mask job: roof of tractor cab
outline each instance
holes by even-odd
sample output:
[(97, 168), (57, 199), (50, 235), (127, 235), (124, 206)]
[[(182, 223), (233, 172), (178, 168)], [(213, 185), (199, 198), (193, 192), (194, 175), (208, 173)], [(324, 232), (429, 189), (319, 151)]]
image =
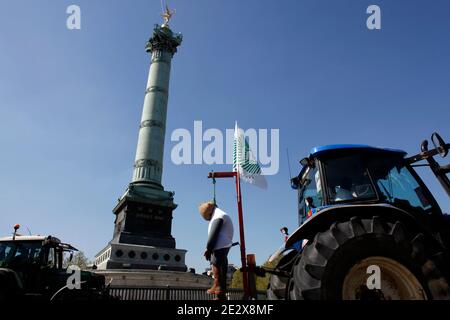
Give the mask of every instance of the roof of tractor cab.
[(61, 248), (66, 251), (78, 251), (78, 249), (69, 244), (65, 243), (62, 243), (61, 240), (55, 237), (51, 236), (44, 236), (36, 235), (28, 236), (16, 235), (14, 240), (13, 241), (13, 236), (9, 236), (0, 238), (0, 242), (8, 242), (15, 241), (19, 242), (28, 241), (42, 241), (49, 240), (53, 243)]
[[(48, 237), (44, 236), (26, 236), (16, 235), (15, 240), (16, 241), (43, 241)], [(6, 236), (8, 237), (4, 237), (0, 238), (0, 241), (12, 241), (14, 237), (10, 236)]]
[(357, 151), (366, 152), (364, 151), (373, 152), (377, 152), (390, 153), (403, 156), (407, 154), (405, 151), (397, 149), (374, 147), (368, 145), (348, 144), (336, 144), (332, 145), (328, 145), (315, 147), (310, 152), (312, 157), (319, 156), (338, 151)]

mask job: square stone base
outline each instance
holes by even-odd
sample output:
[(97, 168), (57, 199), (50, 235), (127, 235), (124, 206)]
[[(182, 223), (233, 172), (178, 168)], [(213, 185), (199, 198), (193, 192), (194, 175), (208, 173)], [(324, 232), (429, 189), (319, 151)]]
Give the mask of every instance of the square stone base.
[(185, 260), (186, 250), (170, 248), (162, 248), (150, 246), (116, 243), (111, 243), (96, 255), (95, 260), (95, 264), (98, 270), (122, 269), (130, 269), (163, 270), (178, 271), (184, 272), (188, 269), (185, 264)]

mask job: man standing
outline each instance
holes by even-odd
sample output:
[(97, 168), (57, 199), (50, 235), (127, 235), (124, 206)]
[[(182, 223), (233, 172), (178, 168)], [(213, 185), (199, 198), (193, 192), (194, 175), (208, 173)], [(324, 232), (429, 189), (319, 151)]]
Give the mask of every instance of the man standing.
[(227, 257), (230, 249), (232, 246), (233, 232), (234, 232), (232, 220), (230, 218), (225, 212), (218, 208), (214, 201), (210, 201), (202, 204), (199, 207), (199, 211), (202, 217), (207, 221), (209, 221), (208, 234), (208, 239), (204, 255), (207, 260), (211, 261), (214, 280), (213, 286), (206, 291), (210, 294), (215, 294), (219, 300), (226, 299), (227, 279), (228, 261)]

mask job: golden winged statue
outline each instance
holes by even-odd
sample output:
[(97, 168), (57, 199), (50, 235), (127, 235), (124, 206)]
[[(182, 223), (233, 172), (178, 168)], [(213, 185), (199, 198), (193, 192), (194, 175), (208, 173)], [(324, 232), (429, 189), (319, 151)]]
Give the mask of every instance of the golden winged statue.
[(175, 11), (175, 10), (170, 11), (167, 5), (165, 11), (161, 14), (162, 18), (163, 16), (164, 22), (162, 25), (162, 27), (167, 27), (170, 25), (168, 24), (173, 15), (174, 15)]

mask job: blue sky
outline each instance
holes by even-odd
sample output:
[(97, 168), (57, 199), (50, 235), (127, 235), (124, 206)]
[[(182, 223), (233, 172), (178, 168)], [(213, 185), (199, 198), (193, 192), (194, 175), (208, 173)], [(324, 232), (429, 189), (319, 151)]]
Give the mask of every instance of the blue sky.
[[(313, 146), (334, 143), (360, 143), (401, 148), (410, 153), (418, 153), (420, 142), (438, 130), (445, 139), (450, 139), (448, 120), (450, 113), (450, 45), (448, 40), (450, 28), (450, 2), (445, 0), (421, 1), (340, 0), (310, 1), (167, 0), (177, 11), (170, 26), (174, 31), (183, 33), (184, 41), (173, 61), (169, 103), (163, 183), (166, 189), (176, 191), (175, 199), (179, 206), (174, 213), (173, 232), (179, 248), (188, 249), (187, 264), (201, 272), (207, 265), (202, 257), (207, 226), (197, 213), (197, 204), (212, 197), (211, 183), (206, 178), (208, 171), (229, 170), (228, 166), (187, 165), (177, 166), (170, 162), (170, 133), (177, 128), (193, 129), (194, 120), (202, 120), (204, 128), (232, 129), (236, 119), (243, 128), (280, 128), (280, 172), (267, 178), (270, 188), (266, 191), (243, 185), (247, 252), (257, 253), (257, 263), (262, 263), (283, 241), (278, 229), (285, 225), (293, 230), (297, 222), (295, 192), (290, 189), (285, 149), (290, 149), (292, 171), (299, 171), (297, 160), (305, 156)], [(111, 211), (131, 179), (144, 93), (150, 59), (143, 49), (154, 24), (160, 21), (161, 1), (89, 0), (56, 1), (46, 0), (0, 0), (0, 151), (0, 197), (2, 204), (0, 219), (0, 235), (10, 234), (13, 224), (19, 223), (36, 233), (56, 235), (80, 248), (91, 257), (112, 238), (114, 216)], [(222, 207), (237, 221), (234, 191), (232, 181), (218, 181), (218, 197)], [(71, 31), (66, 28), (66, 7), (71, 4), (80, 5), (82, 13), (82, 30)], [(382, 30), (370, 32), (366, 27), (366, 9), (371, 3), (381, 6)], [(450, 201), (428, 170), (420, 170), (444, 211), (449, 211)], [(230, 258), (231, 262), (239, 264), (238, 249), (234, 248)]]

